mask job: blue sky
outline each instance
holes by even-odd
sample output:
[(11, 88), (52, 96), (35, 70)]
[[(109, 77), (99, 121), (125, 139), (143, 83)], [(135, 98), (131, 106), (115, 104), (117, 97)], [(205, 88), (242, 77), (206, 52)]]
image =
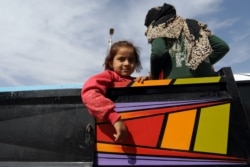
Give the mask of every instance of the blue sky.
[(0, 0), (0, 57), (1, 61), (0, 68), (0, 87), (19, 86), (50, 85), (61, 84), (84, 83), (87, 78), (94, 74), (103, 70), (103, 63), (108, 47), (109, 29), (114, 27), (115, 31), (113, 37), (113, 41), (122, 40), (129, 40), (141, 48), (141, 54), (143, 70), (140, 74), (135, 73), (134, 75), (147, 75), (149, 71), (149, 66), (150, 46), (147, 42), (144, 33), (146, 29), (144, 25), (144, 19), (147, 12), (151, 7), (162, 5), (164, 2), (172, 4), (176, 7), (177, 15), (187, 18), (194, 18), (208, 24), (209, 29), (228, 43), (230, 47), (230, 52), (219, 62), (215, 66), (216, 71), (223, 67), (231, 67), (234, 73), (250, 73), (250, 23), (248, 7), (250, 6), (249, 0), (181, 0), (171, 0), (167, 1), (159, 0), (94, 0), (36, 0)]

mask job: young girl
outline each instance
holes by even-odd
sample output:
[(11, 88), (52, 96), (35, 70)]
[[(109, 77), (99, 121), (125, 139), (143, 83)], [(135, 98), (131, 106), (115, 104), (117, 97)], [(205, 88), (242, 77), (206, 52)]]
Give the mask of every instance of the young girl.
[(82, 89), (81, 94), (82, 100), (85, 105), (90, 113), (92, 115), (98, 119), (102, 120), (106, 120), (110, 122), (113, 126), (115, 128), (116, 134), (114, 134), (114, 140), (115, 142), (119, 141), (123, 141), (127, 136), (127, 130), (126, 126), (121, 119), (120, 115), (114, 110), (115, 106), (114, 102), (109, 99), (105, 97), (107, 89), (112, 86), (112, 82), (118, 82), (129, 81), (134, 80), (138, 82), (142, 82), (148, 78), (147, 76), (143, 76), (135, 78), (130, 76), (134, 71), (138, 72), (142, 69), (139, 52), (139, 49), (130, 42), (126, 41), (118, 41), (112, 45), (106, 58), (104, 64), (105, 69), (104, 71), (89, 78), (85, 83)]

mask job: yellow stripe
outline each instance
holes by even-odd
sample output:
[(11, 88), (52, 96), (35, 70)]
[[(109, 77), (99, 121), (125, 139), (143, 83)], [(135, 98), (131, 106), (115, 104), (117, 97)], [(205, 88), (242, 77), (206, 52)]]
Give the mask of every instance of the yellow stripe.
[(176, 79), (176, 82), (175, 80), (174, 85), (183, 84), (190, 84), (205, 83), (218, 83), (220, 81), (221, 77), (217, 76), (215, 77), (207, 77), (191, 78), (182, 78)]
[(197, 131), (197, 136), (195, 141), (194, 150), (195, 151), (200, 151), (204, 152), (217, 153), (226, 154), (227, 152), (228, 131), (229, 127), (230, 103), (211, 107), (201, 109), (200, 118)]

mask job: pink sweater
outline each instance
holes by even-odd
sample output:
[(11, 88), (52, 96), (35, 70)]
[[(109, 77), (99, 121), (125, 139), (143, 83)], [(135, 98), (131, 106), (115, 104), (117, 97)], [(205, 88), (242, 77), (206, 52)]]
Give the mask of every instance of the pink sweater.
[(105, 97), (107, 89), (113, 85), (113, 82), (131, 81), (134, 78), (130, 77), (125, 78), (118, 75), (118, 74), (113, 71), (107, 70), (104, 71), (89, 78), (85, 83), (82, 89), (81, 94), (82, 100), (85, 105), (90, 113), (92, 115), (98, 119), (101, 120), (106, 120), (113, 124), (119, 119), (120, 119), (120, 115), (114, 110), (115, 106), (114, 102), (108, 98)]

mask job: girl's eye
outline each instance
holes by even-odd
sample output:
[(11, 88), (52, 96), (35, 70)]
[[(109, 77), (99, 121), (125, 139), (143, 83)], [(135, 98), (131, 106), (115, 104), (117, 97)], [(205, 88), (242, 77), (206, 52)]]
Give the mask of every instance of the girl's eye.
[(125, 56), (122, 55), (116, 59), (119, 60), (121, 62), (123, 62), (127, 60), (132, 63), (136, 61), (135, 60), (134, 56)]
[(117, 60), (121, 61), (125, 61), (125, 58), (123, 57), (121, 57)]

